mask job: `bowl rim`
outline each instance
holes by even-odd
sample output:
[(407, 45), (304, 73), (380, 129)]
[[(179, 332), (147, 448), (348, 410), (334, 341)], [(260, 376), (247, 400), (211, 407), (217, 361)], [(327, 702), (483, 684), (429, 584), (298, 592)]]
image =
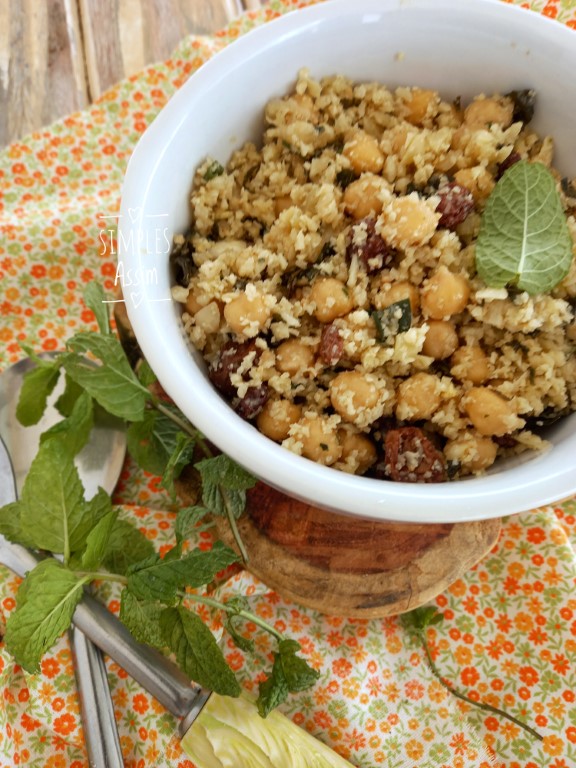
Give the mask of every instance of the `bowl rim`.
[[(185, 414), (218, 448), (271, 486), (308, 503), (313, 499), (318, 506), (343, 514), (388, 521), (430, 523), (461, 522), (487, 519), (520, 512), (557, 501), (576, 492), (576, 473), (568, 462), (557, 467), (549, 460), (551, 451), (533, 455), (502, 473), (468, 478), (451, 483), (427, 484), (398, 483), (351, 475), (301, 457), (276, 444), (234, 413), (203, 375), (195, 378), (196, 395), (202, 400), (200, 409), (183, 408), (184, 388), (164, 374), (165, 363), (178, 363), (175, 350), (166, 350), (162, 344), (165, 328), (146, 309), (150, 302), (145, 300), (138, 305), (126, 301), (128, 316), (144, 355), (166, 390)], [(137, 231), (143, 222), (132, 222), (128, 214), (133, 207), (144, 207), (158, 169), (169, 149), (170, 141), (160, 141), (166, 131), (172, 135), (189, 119), (189, 92), (222, 80), (240, 56), (277, 43), (280, 36), (291, 36), (303, 27), (320, 24), (342, 13), (356, 16), (372, 12), (380, 16), (403, 8), (458, 12), (462, 15), (489, 10), (494, 17), (516, 24), (520, 21), (532, 29), (574, 42), (573, 32), (565, 26), (538, 13), (497, 0), (421, 0), (358, 0), (353, 4), (346, 0), (328, 0), (287, 13), (251, 30), (218, 52), (198, 69), (172, 97), (140, 139), (130, 159), (124, 180), (118, 230)], [(137, 262), (140, 255), (127, 249), (122, 258)], [(544, 462), (547, 474), (543, 478), (534, 470)], [(144, 288), (145, 299), (156, 300), (153, 293)], [(220, 422), (221, 426), (216, 437), (213, 427)], [(565, 421), (576, 422), (576, 413)], [(182, 351), (185, 341), (181, 339), (178, 349)]]

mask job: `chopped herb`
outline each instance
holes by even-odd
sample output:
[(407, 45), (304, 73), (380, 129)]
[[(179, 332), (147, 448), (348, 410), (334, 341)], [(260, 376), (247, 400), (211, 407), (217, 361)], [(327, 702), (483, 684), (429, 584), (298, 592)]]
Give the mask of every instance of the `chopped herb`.
[(513, 121), (527, 124), (532, 120), (535, 111), (536, 91), (532, 89), (523, 89), (519, 90), (513, 90), (506, 95), (513, 100)]
[(343, 169), (337, 173), (336, 178), (336, 182), (341, 189), (346, 189), (347, 186), (358, 178), (356, 173), (351, 169)]
[(209, 181), (218, 176), (224, 174), (224, 168), (219, 162), (215, 160), (210, 164), (208, 168), (205, 172), (203, 176), (205, 181)]
[(371, 315), (376, 327), (378, 341), (385, 344), (391, 344), (396, 335), (408, 331), (411, 326), (412, 320), (412, 316), (410, 300), (406, 298), (392, 304), (384, 309), (373, 311)]

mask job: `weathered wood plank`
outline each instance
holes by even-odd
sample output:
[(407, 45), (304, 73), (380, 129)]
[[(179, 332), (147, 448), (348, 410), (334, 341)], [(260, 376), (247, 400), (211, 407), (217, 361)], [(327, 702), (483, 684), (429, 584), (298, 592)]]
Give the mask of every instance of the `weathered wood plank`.
[(210, 34), (227, 23), (245, 9), (239, 0), (79, 0), (86, 55), (89, 92), (92, 99), (96, 98), (106, 89), (123, 78), (134, 74), (148, 64), (168, 58), (180, 40), (189, 34)]
[(211, 34), (244, 11), (261, 7), (267, 0), (41, 0), (0, 0), (0, 147), (69, 113), (83, 108), (109, 87), (125, 77), (136, 73), (148, 64), (168, 58), (182, 38), (190, 34)]
[(0, 146), (50, 122), (55, 118), (85, 107), (88, 101), (76, 0), (48, 0), (44, 3), (33, 0), (3, 0), (0, 4), (0, 118)]

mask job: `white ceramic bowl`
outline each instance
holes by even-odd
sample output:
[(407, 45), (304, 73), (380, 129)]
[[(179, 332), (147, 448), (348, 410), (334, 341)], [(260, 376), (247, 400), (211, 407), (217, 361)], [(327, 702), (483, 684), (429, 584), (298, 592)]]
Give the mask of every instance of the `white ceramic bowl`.
[(271, 441), (227, 407), (208, 381), (203, 364), (184, 337), (179, 307), (170, 300), (169, 244), (174, 234), (185, 231), (190, 221), (188, 200), (194, 168), (209, 154), (225, 162), (234, 148), (262, 133), (261, 110), (271, 97), (283, 95), (294, 82), (297, 71), (304, 66), (316, 77), (340, 72), (356, 80), (377, 80), (390, 86), (413, 85), (437, 89), (447, 98), (531, 87), (539, 94), (534, 129), (554, 135), (557, 145), (556, 166), (566, 175), (576, 175), (576, 35), (557, 22), (498, 0), (332, 0), (284, 16), (245, 35), (202, 66), (172, 98), (140, 141), (129, 164), (122, 195), (119, 242), (123, 282), (129, 316), (142, 350), (163, 386), (187, 417), (219, 448), (269, 484), (293, 496), (332, 510), (389, 521), (450, 522), (487, 518), (523, 511), (576, 493), (576, 414), (559, 423), (551, 432), (552, 450), (511, 463), (499, 463), (486, 476), (440, 484), (404, 484), (352, 476), (299, 457)]

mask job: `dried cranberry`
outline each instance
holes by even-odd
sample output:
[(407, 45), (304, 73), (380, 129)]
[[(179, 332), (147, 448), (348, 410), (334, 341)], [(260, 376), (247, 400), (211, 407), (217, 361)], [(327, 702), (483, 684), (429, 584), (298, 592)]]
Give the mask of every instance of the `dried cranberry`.
[(268, 398), (269, 394), (269, 389), (267, 384), (264, 383), (258, 386), (252, 386), (248, 388), (243, 398), (238, 398), (234, 406), (234, 410), (243, 418), (247, 420), (252, 420), (260, 413)]
[(521, 156), (517, 151), (512, 151), (498, 166), (496, 177), (498, 181), (504, 173), (508, 169), (521, 160)]
[(422, 429), (415, 427), (399, 427), (389, 430), (386, 434), (384, 443), (385, 457), (385, 471), (387, 476), (394, 481), (407, 482), (444, 482), (447, 478), (446, 462), (443, 454), (424, 433)]
[(344, 343), (339, 330), (333, 323), (324, 327), (322, 332), (319, 350), (319, 356), (324, 363), (330, 366), (335, 365), (340, 359), (342, 355)]
[(491, 438), (497, 445), (503, 448), (514, 448), (518, 444), (518, 440), (510, 434), (500, 435), (502, 436), (495, 435)]
[(375, 220), (371, 217), (366, 217), (351, 227), (350, 238), (347, 248), (347, 257), (351, 260), (354, 256), (358, 257), (365, 267), (367, 272), (373, 272), (393, 265), (396, 259), (397, 253), (375, 230)]
[(232, 397), (236, 395), (236, 390), (231, 381), (231, 375), (235, 373), (239, 368), (246, 356), (252, 352), (256, 352), (255, 362), (259, 356), (254, 340), (241, 343), (230, 341), (223, 345), (217, 359), (209, 370), (209, 378), (217, 389), (223, 394), (228, 397)]
[(435, 210), (442, 215), (439, 221), (439, 226), (453, 229), (464, 221), (474, 208), (474, 198), (470, 190), (466, 187), (455, 182), (450, 182), (438, 190), (437, 195), (441, 198)]

